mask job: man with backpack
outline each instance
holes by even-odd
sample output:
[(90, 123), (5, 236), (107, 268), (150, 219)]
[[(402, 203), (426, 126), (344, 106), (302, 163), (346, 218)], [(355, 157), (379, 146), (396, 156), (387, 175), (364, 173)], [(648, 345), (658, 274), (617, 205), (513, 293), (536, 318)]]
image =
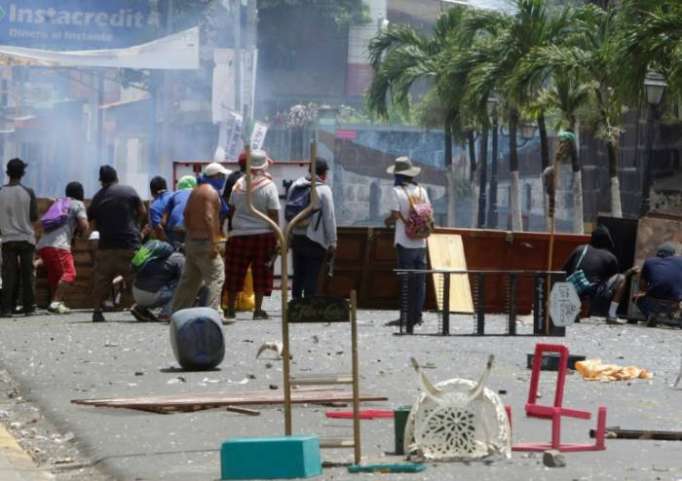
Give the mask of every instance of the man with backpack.
[[(299, 299), (303, 297), (311, 297), (317, 295), (317, 284), (319, 273), (326, 258), (332, 259), (336, 250), (337, 240), (337, 230), (333, 197), (331, 189), (326, 183), (327, 174), (329, 169), (327, 162), (319, 157), (316, 161), (317, 183), (316, 187), (319, 198), (319, 206), (311, 215), (304, 219), (294, 228), (292, 241), (293, 267), (294, 271), (292, 293), (293, 299)], [(289, 189), (285, 211), (285, 219), (289, 222), (293, 219), (311, 203), (311, 176), (298, 178)]]
[(176, 190), (171, 196), (166, 204), (163, 215), (166, 219), (165, 232), (168, 242), (178, 250), (184, 244), (186, 235), (184, 220), (184, 211), (192, 191), (197, 185), (196, 177), (190, 175), (182, 177), (177, 183)]
[(79, 233), (82, 237), (87, 238), (89, 227), (86, 210), (84, 203), (84, 188), (79, 182), (71, 182), (66, 186), (65, 197), (56, 200), (42, 217), (41, 221), (44, 233), (36, 247), (39, 255), (47, 272), (48, 282), (52, 296), (48, 311), (59, 314), (65, 314), (70, 311), (63, 301), (65, 290), (76, 281), (76, 272), (74, 260), (71, 250), (72, 241), (75, 234)]
[[(433, 229), (433, 213), (426, 189), (421, 186), (413, 179), (421, 173), (421, 168), (414, 166), (408, 157), (403, 156), (396, 159), (393, 165), (387, 169), (387, 173), (394, 175), (394, 186), (391, 192), (390, 201), (390, 214), (385, 220), (386, 226), (395, 226), (394, 243), (397, 249), (398, 269), (408, 269), (425, 270), (427, 266), (426, 257), (427, 239)], [(412, 333), (414, 326), (422, 323), (422, 314), (426, 293), (426, 274), (415, 273), (407, 275), (401, 275), (401, 291), (407, 295), (407, 306), (401, 310), (401, 323), (405, 324), (408, 333)]]
[(583, 299), (590, 301), (590, 315), (605, 317), (608, 324), (618, 324), (617, 310), (624, 294), (625, 282), (625, 276), (620, 273), (618, 260), (613, 253), (614, 244), (607, 226), (600, 225), (591, 233), (591, 240), (589, 244), (578, 246), (572, 253), (565, 263), (562, 270), (567, 272), (567, 280), (573, 283), (579, 296)]
[[(139, 321), (147, 322), (160, 321), (166, 322), (170, 320), (170, 316), (172, 312), (172, 303), (175, 291), (179, 283), (185, 263), (185, 258), (183, 254), (176, 252), (170, 243), (157, 240), (152, 240), (145, 243), (137, 252), (133, 258), (132, 265), (135, 272), (135, 280), (133, 286), (133, 295), (136, 304), (131, 308), (131, 314)], [(158, 318), (149, 309), (162, 308)]]
[[(226, 249), (226, 286), (228, 293), (228, 306), (227, 319), (237, 317), (235, 312), (238, 293), (242, 291), (247, 270), (251, 265), (255, 296), (255, 307), (253, 319), (269, 319), (268, 315), (262, 308), (263, 297), (271, 295), (273, 284), (273, 265), (277, 250), (277, 242), (270, 226), (267, 222), (251, 213), (247, 205), (246, 177), (242, 176), (236, 183), (230, 197), (230, 209), (229, 213), (232, 227)], [(276, 186), (268, 172), (269, 160), (265, 152), (256, 150), (251, 153), (252, 195), (253, 206), (256, 210), (266, 215), (275, 222), (279, 223), (279, 194)]]
[(102, 312), (105, 299), (111, 294), (112, 281), (119, 276), (123, 276), (125, 287), (124, 294), (124, 305), (128, 306), (132, 304), (131, 288), (134, 275), (131, 265), (131, 260), (141, 243), (140, 223), (144, 220), (146, 212), (140, 197), (132, 187), (118, 184), (117, 172), (113, 167), (106, 165), (99, 168), (99, 179), (102, 187), (95, 195), (88, 210), (88, 217), (92, 224), (92, 229), (100, 232), (95, 259), (93, 296), (94, 307), (92, 322), (104, 322), (105, 318)]
[(36, 239), (32, 223), (38, 220), (37, 204), (34, 191), (21, 184), (27, 164), (19, 158), (14, 158), (7, 163), (6, 172), (10, 181), (0, 189), (0, 234), (2, 238), (2, 306), (0, 313), (2, 317), (11, 316), (14, 310), (15, 295), (20, 283), (23, 297), (22, 312), (26, 315), (31, 315), (35, 310), (34, 281), (34, 270), (33, 261)]

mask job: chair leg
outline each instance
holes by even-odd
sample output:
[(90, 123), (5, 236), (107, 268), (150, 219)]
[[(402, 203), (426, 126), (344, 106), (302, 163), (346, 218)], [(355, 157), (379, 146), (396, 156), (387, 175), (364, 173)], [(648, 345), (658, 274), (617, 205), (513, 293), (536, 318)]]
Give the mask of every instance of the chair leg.
[(551, 445), (553, 449), (560, 449), (561, 445), (561, 414), (556, 411), (552, 417), (551, 440)]
[(595, 440), (596, 438), (595, 448), (599, 450), (605, 450), (606, 448), (605, 444), (606, 426), (606, 422), (607, 410), (605, 406), (600, 406), (598, 410), (597, 429)]

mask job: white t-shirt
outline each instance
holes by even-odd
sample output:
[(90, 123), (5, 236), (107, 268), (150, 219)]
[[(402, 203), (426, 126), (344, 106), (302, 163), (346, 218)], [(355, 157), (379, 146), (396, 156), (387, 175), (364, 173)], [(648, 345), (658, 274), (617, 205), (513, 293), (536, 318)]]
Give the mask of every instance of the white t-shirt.
[[(230, 197), (230, 204), (235, 210), (232, 220), (232, 229), (229, 236), (242, 236), (264, 234), (272, 232), (270, 225), (263, 220), (251, 214), (246, 203), (246, 192), (236, 186)], [(271, 210), (280, 210), (279, 194), (276, 186), (274, 182), (270, 182), (254, 191), (252, 195), (252, 201), (255, 209), (267, 215), (267, 212)]]
[[(390, 208), (391, 211), (399, 211), (404, 219), (408, 218), (410, 209), (409, 204), (408, 195), (413, 198), (413, 202), (417, 203), (420, 201), (414, 199), (421, 199), (421, 202), (430, 202), (427, 192), (423, 187), (413, 184), (409, 184), (405, 187), (399, 186), (394, 186), (391, 193)], [(394, 245), (400, 245), (406, 248), (426, 248), (427, 244), (426, 239), (412, 239), (408, 238), (405, 232), (405, 225), (402, 219), (397, 219), (395, 227), (395, 232)]]

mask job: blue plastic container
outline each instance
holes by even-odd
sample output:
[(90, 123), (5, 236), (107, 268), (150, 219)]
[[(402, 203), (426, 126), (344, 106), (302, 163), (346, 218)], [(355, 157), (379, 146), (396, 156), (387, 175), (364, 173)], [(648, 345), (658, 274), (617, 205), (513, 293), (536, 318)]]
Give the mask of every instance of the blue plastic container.
[(176, 312), (172, 315), (170, 325), (170, 333), (171, 343), (176, 360), (185, 370), (207, 370), (215, 368), (223, 361), (225, 353), (224, 337), (220, 314), (212, 308), (200, 307), (184, 309)]
[(223, 443), (221, 451), (221, 480), (308, 478), (321, 475), (322, 471), (319, 437), (315, 436), (292, 436), (288, 437), (258, 438), (234, 438)]

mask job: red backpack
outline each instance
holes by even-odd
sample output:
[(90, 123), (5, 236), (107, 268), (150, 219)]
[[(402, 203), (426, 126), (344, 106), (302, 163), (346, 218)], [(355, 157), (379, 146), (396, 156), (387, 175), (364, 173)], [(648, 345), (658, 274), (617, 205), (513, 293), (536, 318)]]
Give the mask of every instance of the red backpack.
[(433, 210), (431, 204), (421, 195), (410, 196), (406, 188), (402, 187), (408, 199), (409, 205), (409, 211), (407, 219), (401, 218), (405, 225), (405, 232), (407, 237), (414, 240), (419, 240), (428, 238), (432, 233), (434, 228), (433, 215)]

